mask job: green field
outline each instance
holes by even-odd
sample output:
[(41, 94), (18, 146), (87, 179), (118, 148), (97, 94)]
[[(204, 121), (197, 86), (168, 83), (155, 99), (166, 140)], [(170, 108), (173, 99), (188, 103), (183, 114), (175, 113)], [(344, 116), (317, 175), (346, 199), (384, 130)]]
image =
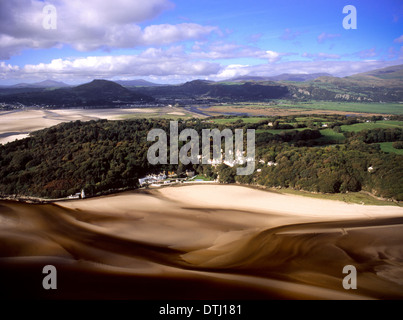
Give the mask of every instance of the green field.
[(337, 143), (341, 143), (345, 141), (345, 139), (346, 139), (342, 133), (338, 133), (336, 132), (332, 129), (324, 129), (320, 130), (320, 132), (322, 135), (322, 137), (317, 140), (322, 141), (328, 142), (327, 141), (331, 142), (332, 141), (336, 141)]
[[(346, 139), (342, 133), (338, 133), (331, 129), (323, 129), (319, 131), (322, 135), (322, 137), (316, 140), (320, 141), (329, 142), (343, 143)], [(272, 129), (262, 129), (256, 130), (256, 134), (266, 132), (276, 135), (274, 134), (279, 134), (282, 132), (286, 132), (295, 130), (300, 131), (306, 130), (310, 128), (299, 128), (297, 129), (276, 130)]]
[(306, 122), (311, 121), (315, 123), (322, 122), (326, 122), (329, 120), (324, 118), (312, 117), (309, 116), (305, 117), (298, 117), (294, 119), (298, 122)]
[(364, 130), (368, 130), (380, 128), (386, 129), (389, 128), (399, 128), (397, 127), (403, 128), (403, 121), (377, 121), (376, 123), (370, 122), (372, 123), (359, 123), (351, 125), (345, 125), (341, 126), (342, 131), (349, 132), (358, 132)]
[(403, 155), (403, 149), (395, 149), (393, 146), (393, 142), (382, 142), (384, 143), (379, 143), (381, 150), (387, 153), (395, 153), (401, 155)]
[(256, 134), (263, 133), (263, 132), (267, 132), (275, 135), (276, 134), (280, 134), (282, 132), (287, 132), (296, 130), (299, 131), (307, 130), (309, 128), (297, 128), (295, 129), (276, 129), (260, 129), (256, 130)]
[(294, 102), (281, 101), (277, 106), (279, 108), (300, 108), (312, 110), (329, 110), (349, 112), (369, 113), (382, 114), (395, 114), (399, 115), (403, 114), (403, 104), (397, 103), (369, 103), (341, 102), (321, 101), (299, 102), (294, 103)]
[(342, 201), (348, 203), (352, 203), (364, 205), (371, 205), (392, 206), (401, 206), (394, 202), (384, 200), (380, 200), (373, 197), (363, 192), (356, 192), (333, 194), (326, 194), (314, 193), (302, 191), (295, 190), (287, 188), (288, 189), (273, 190), (276, 192), (295, 195), (304, 196), (314, 198), (322, 199), (335, 200)]
[(215, 180), (209, 177), (206, 177), (202, 175), (198, 175), (191, 179), (193, 181), (199, 180), (206, 181), (213, 181)]
[(283, 100), (279, 99), (272, 103), (257, 103), (249, 102), (229, 104), (227, 106), (219, 105), (213, 105), (211, 106), (220, 108), (221, 112), (225, 112), (225, 107), (238, 108), (240, 109), (245, 108), (253, 110), (258, 110), (274, 108), (287, 110), (288, 109), (296, 110), (300, 109), (304, 111), (317, 111), (321, 110), (328, 111), (336, 111), (356, 113), (386, 114), (403, 115), (403, 103), (371, 103), (324, 101), (318, 101), (314, 100), (306, 102)]

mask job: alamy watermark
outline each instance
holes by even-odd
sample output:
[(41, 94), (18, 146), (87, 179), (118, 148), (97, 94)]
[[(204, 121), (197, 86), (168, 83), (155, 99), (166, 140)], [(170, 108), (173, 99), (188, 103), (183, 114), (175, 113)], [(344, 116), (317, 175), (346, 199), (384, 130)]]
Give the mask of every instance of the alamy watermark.
[(44, 6), (42, 11), (44, 16), (42, 23), (43, 28), (47, 30), (56, 30), (57, 28), (57, 11), (55, 6), (53, 5), (49, 5), (49, 4)]
[(345, 290), (349, 290), (351, 289), (356, 290), (357, 288), (357, 272), (356, 267), (351, 265), (348, 265), (343, 268), (343, 274), (347, 274), (347, 275), (343, 280), (343, 287)]
[(42, 285), (45, 290), (56, 290), (57, 288), (57, 270), (55, 266), (51, 265), (48, 265), (44, 267), (42, 271), (43, 274), (47, 274), (44, 278), (42, 282)]
[[(229, 129), (225, 129), (221, 131), (217, 129), (202, 129), (202, 153), (200, 156), (200, 138), (198, 132), (193, 129), (186, 129), (179, 133), (177, 121), (170, 121), (170, 149), (169, 164), (176, 164), (182, 163), (184, 165), (193, 164), (214, 165), (224, 163), (230, 166), (239, 165), (246, 165), (246, 167), (237, 167), (237, 175), (249, 175), (253, 174), (255, 167), (255, 129), (247, 129), (246, 146), (246, 157), (244, 147), (244, 129), (235, 129), (235, 151), (234, 148), (234, 133)], [(161, 129), (152, 129), (148, 134), (147, 141), (155, 141), (158, 136), (158, 141), (150, 147), (147, 154), (147, 158), (150, 164), (154, 165), (161, 164), (168, 164), (168, 140), (167, 133)], [(222, 141), (223, 137), (225, 140), (225, 161), (223, 158)], [(179, 150), (179, 141), (188, 142)], [(211, 150), (213, 154), (213, 159), (211, 159)]]
[(347, 30), (352, 29), (357, 29), (357, 10), (355, 6), (351, 5), (346, 5), (343, 9), (343, 14), (347, 14), (347, 15), (343, 20), (343, 28)]

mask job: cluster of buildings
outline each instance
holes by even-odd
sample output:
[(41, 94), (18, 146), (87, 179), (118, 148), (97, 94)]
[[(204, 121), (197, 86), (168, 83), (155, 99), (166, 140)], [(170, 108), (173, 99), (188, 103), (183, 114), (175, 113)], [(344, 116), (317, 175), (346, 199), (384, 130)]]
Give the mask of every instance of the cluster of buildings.
[[(222, 148), (221, 151), (221, 155), (219, 159), (208, 159), (207, 164), (214, 166), (215, 166), (219, 165), (223, 163), (228, 166), (230, 167), (234, 167), (236, 165), (243, 165), (249, 162), (253, 162), (256, 160), (252, 157), (248, 158), (244, 156), (245, 152), (246, 151), (242, 152), (239, 150), (236, 151), (235, 156), (233, 156), (233, 151), (229, 149), (229, 156), (233, 159), (225, 159), (224, 161), (224, 154)], [(198, 157), (201, 162), (202, 157), (200, 154)]]
[(73, 195), (68, 196), (68, 199), (84, 199), (85, 197), (85, 192), (83, 188), (82, 191)]
[[(169, 170), (167, 175), (166, 172), (162, 172), (158, 174), (150, 174), (143, 178), (140, 178), (139, 181), (140, 187), (142, 187), (147, 185), (156, 186), (166, 185), (176, 183), (180, 183), (184, 182), (187, 178), (192, 178), (195, 176), (195, 172), (193, 171), (186, 170), (185, 175), (186, 173), (186, 178), (179, 178), (176, 173), (172, 171), (171, 173)], [(169, 178), (174, 178), (172, 179)]]
[(156, 174), (150, 174), (143, 178), (140, 178), (139, 181), (140, 186), (148, 185), (158, 183), (163, 181), (167, 179), (167, 176), (164, 171), (164, 173)]
[[(223, 163), (230, 167), (234, 167), (236, 165), (243, 165), (249, 162), (253, 162), (256, 160), (252, 157), (248, 157), (250, 158), (244, 156), (245, 152), (246, 151), (242, 152), (239, 150), (237, 150), (233, 159), (231, 160), (227, 160), (227, 158)], [(232, 150), (230, 150), (229, 153), (230, 156), (232, 156)]]

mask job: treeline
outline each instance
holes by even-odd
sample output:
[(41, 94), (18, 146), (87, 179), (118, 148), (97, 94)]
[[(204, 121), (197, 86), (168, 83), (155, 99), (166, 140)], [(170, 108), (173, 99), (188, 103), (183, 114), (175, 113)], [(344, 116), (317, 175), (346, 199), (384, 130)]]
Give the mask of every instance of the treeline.
[[(274, 148), (270, 148), (278, 166), (264, 167), (261, 173), (256, 175), (256, 182), (261, 185), (276, 187), (289, 187), (309, 191), (327, 193), (354, 192), (365, 190), (382, 197), (403, 200), (403, 167), (402, 163), (403, 157), (395, 154), (381, 154), (376, 146), (367, 145), (357, 140), (349, 144), (319, 148), (295, 148), (281, 147), (276, 153)], [(369, 170), (372, 166), (373, 170)]]
[[(334, 193), (357, 192), (363, 190), (381, 197), (403, 201), (403, 156), (395, 154), (387, 154), (380, 152), (377, 145), (369, 145), (359, 141), (355, 141), (346, 145), (340, 145), (318, 148), (310, 148), (306, 147), (296, 148), (283, 143), (273, 143), (263, 151), (259, 151), (266, 164), (257, 164), (262, 172), (255, 171), (254, 175), (248, 176), (237, 176), (234, 168), (229, 168), (223, 165), (218, 168), (221, 183), (232, 183), (253, 184), (271, 187), (291, 188), (313, 192)], [(278, 165), (267, 166), (267, 161), (274, 162)]]
[[(84, 189), (87, 195), (95, 195), (122, 188), (138, 188), (138, 179), (150, 173), (157, 173), (163, 170), (175, 171), (179, 174), (187, 169), (215, 178), (219, 175), (221, 183), (231, 183), (235, 182), (276, 187), (288, 187), (317, 192), (334, 193), (364, 190), (383, 197), (403, 201), (403, 155), (387, 154), (381, 151), (379, 145), (370, 143), (388, 138), (396, 143), (402, 140), (401, 131), (394, 129), (381, 134), (377, 131), (351, 134), (344, 144), (329, 146), (313, 146), (321, 132), (315, 129), (293, 130), (276, 134), (264, 132), (256, 134), (256, 169), (254, 174), (249, 176), (236, 176), (236, 169), (221, 165), (215, 168), (209, 165), (150, 165), (147, 159), (148, 148), (155, 142), (147, 142), (147, 133), (154, 128), (159, 128), (168, 133), (169, 145), (169, 120), (136, 119), (138, 120), (110, 121), (70, 122), (36, 132), (28, 138), (0, 146), (0, 195), (19, 195), (52, 198), (64, 197)], [(179, 132), (186, 128), (194, 128), (200, 135), (203, 128), (218, 128), (216, 124), (202, 121), (198, 118), (179, 122)], [(219, 129), (250, 128), (252, 124), (239, 123), (219, 125)], [(181, 141), (179, 148), (185, 143)]]
[(10, 195), (16, 194), (52, 198), (64, 197), (77, 192), (84, 188), (86, 193), (92, 195), (109, 190), (126, 187), (133, 188), (138, 187), (138, 178), (157, 169), (150, 167), (146, 158), (149, 144), (146, 140), (147, 132), (154, 127), (163, 128), (168, 126), (167, 122), (139, 120), (115, 122), (102, 120), (83, 123), (79, 121), (63, 124), (33, 133), (30, 138), (13, 142), (0, 147), (0, 193)]
[(403, 141), (403, 130), (400, 128), (376, 128), (378, 129), (364, 130), (357, 132), (346, 132), (345, 135), (347, 138), (351, 138), (353, 140), (358, 140), (362, 141), (366, 143), (392, 142), (399, 141)]

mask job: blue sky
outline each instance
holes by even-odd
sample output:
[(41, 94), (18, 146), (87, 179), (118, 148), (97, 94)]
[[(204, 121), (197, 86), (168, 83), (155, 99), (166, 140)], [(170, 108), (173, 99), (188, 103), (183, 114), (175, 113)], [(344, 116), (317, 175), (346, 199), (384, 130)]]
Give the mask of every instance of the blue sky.
[[(399, 0), (374, 1), (324, 0), (299, 1), (295, 0), (219, 0), (116, 0), (112, 1), (96, 0), (81, 1), (77, 0), (17, 0), (0, 2), (0, 85), (53, 79), (75, 84), (86, 82), (95, 78), (116, 79), (143, 79), (163, 83), (178, 83), (195, 79), (222, 80), (236, 76), (247, 75), (269, 76), (284, 73), (306, 73), (327, 72), (338, 77), (403, 63), (403, 2)], [(353, 5), (357, 10), (357, 30), (344, 30), (342, 23), (346, 15), (342, 11), (345, 5)], [(44, 6), (51, 4), (56, 9), (57, 17), (43, 13)], [(44, 28), (43, 23), (45, 19), (55, 19), (57, 24), (55, 29)]]

